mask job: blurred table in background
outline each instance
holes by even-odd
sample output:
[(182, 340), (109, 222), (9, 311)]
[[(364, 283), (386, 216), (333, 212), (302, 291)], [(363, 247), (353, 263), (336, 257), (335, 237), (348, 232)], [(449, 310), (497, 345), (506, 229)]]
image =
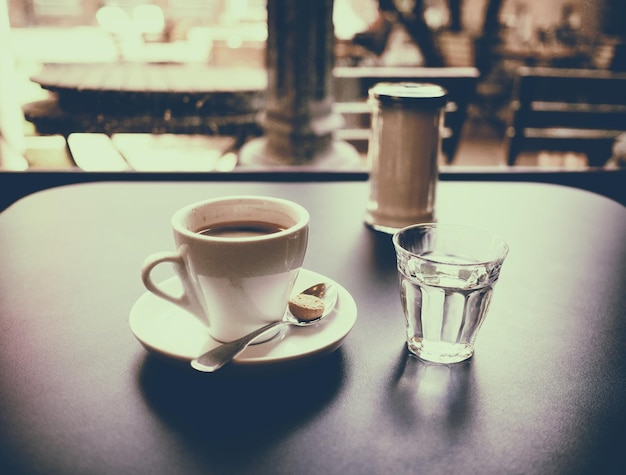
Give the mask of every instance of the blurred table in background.
[(256, 115), (263, 105), (267, 79), (265, 70), (252, 68), (217, 68), (204, 64), (114, 62), (86, 64), (47, 64), (31, 79), (54, 94), (53, 98), (24, 105), (25, 118), (34, 124), (40, 134), (60, 134), (66, 136), (73, 132), (112, 133), (154, 133), (223, 134), (237, 133), (247, 128), (256, 130)]
[[(80, 64), (48, 64), (30, 79), (54, 94), (51, 98), (26, 104), (24, 108), (25, 118), (34, 124), (39, 134), (69, 136), (74, 133), (117, 134), (171, 134), (236, 136), (240, 143), (248, 137), (263, 134), (256, 118), (265, 106), (267, 71), (261, 68), (216, 68), (206, 64), (113, 62)], [(404, 81), (433, 82), (446, 88), (450, 97), (446, 113), (443, 149), (449, 164), (454, 160), (469, 106), (474, 98), (480, 72), (474, 67), (338, 67), (333, 70), (333, 91), (336, 111), (344, 116), (345, 124), (337, 133), (337, 138), (350, 143), (362, 153), (366, 153), (370, 130), (370, 107), (366, 102), (368, 89), (378, 82), (397, 82)]]

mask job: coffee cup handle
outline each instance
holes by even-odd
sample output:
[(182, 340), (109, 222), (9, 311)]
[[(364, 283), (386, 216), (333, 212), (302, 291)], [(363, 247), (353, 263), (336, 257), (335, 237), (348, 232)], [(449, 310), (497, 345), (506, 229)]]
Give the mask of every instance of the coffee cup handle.
[[(180, 252), (168, 252), (165, 251), (152, 254), (145, 259), (142, 268), (141, 276), (145, 287), (153, 294), (178, 306), (188, 311), (205, 322), (204, 314), (195, 293), (187, 272), (185, 262), (183, 256)], [(158, 284), (154, 282), (151, 274), (153, 269), (163, 263), (168, 263), (173, 264), (175, 271), (183, 286), (183, 291), (181, 295), (174, 295), (165, 290)]]

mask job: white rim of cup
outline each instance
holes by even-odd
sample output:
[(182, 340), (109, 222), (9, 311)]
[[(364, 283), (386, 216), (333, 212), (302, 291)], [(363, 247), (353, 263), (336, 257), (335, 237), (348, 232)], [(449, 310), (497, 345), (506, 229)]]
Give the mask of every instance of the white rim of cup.
[[(171, 219), (171, 226), (178, 232), (188, 237), (206, 241), (233, 242), (246, 242), (270, 240), (299, 231), (308, 225), (310, 218), (308, 211), (298, 203), (286, 199), (257, 195), (236, 195), (234, 196), (226, 196), (209, 199), (192, 203), (182, 208), (175, 212)], [(265, 235), (240, 237), (229, 237), (207, 236), (191, 230), (184, 225), (185, 218), (195, 209), (210, 204), (218, 202), (243, 202), (245, 201), (253, 201), (277, 203), (287, 206), (297, 212), (298, 217), (295, 224), (283, 230), (273, 233)]]
[(502, 251), (493, 259), (482, 260), (478, 262), (466, 263), (454, 263), (455, 267), (483, 265), (495, 262), (502, 261), (507, 257), (510, 249), (508, 244), (502, 237), (481, 228), (470, 226), (451, 223), (421, 223), (407, 226), (399, 230), (393, 235), (392, 240), (394, 247), (401, 250), (405, 253), (425, 261), (440, 264), (450, 264), (443, 260), (428, 257), (417, 254), (406, 249), (399, 242), (399, 237), (401, 233), (418, 228), (454, 228), (480, 232), (488, 236), (494, 241), (499, 241), (502, 246)]

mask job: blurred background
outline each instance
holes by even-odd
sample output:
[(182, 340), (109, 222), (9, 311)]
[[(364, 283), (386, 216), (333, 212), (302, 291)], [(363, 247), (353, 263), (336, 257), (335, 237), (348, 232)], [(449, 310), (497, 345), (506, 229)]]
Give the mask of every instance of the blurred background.
[[(476, 96), (471, 105), (462, 145), (468, 153), (459, 152), (459, 164), (490, 164), (503, 162), (501, 146), (506, 124), (514, 72), (522, 65), (626, 71), (623, 49), (626, 33), (626, 11), (622, 0), (335, 0), (333, 14), (335, 33), (335, 65), (355, 68), (374, 66), (477, 67), (480, 73)], [(15, 61), (16, 80), (11, 88), (21, 105), (48, 98), (51, 93), (32, 80), (46, 63), (100, 63), (117, 62), (205, 64), (221, 69), (240, 68), (264, 70), (267, 35), (267, 6), (265, 0), (6, 0), (10, 30), (0, 49), (11, 52)], [(24, 123), (26, 137), (39, 135), (31, 122)], [(527, 163), (537, 164), (537, 156), (533, 155)]]

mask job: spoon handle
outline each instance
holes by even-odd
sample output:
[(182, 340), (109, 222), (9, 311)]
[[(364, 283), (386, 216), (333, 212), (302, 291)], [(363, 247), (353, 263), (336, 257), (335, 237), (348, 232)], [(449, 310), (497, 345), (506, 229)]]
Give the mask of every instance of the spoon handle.
[(191, 366), (195, 369), (202, 372), (214, 372), (229, 362), (242, 352), (255, 338), (272, 329), (289, 324), (290, 322), (282, 320), (271, 323), (252, 332), (237, 340), (222, 344), (216, 347), (191, 361)]

